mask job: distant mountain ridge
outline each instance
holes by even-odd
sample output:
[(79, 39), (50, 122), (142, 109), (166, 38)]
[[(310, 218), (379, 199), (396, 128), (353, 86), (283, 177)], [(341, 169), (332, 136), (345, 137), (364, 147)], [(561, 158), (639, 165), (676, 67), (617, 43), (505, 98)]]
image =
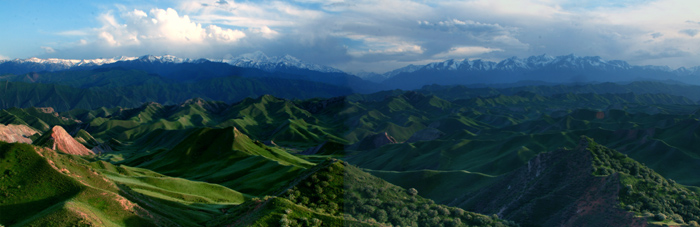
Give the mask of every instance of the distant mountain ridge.
[(280, 56), (268, 56), (259, 50), (253, 53), (243, 54), (237, 57), (227, 58), (220, 60), (210, 60), (213, 61), (219, 61), (240, 67), (249, 68), (255, 68), (270, 72), (280, 71), (286, 69), (304, 69), (321, 72), (330, 73), (343, 73), (343, 71), (327, 66), (308, 63), (290, 55)]
[(305, 62), (295, 57), (289, 55), (281, 56), (267, 56), (263, 52), (257, 51), (258, 52), (243, 54), (237, 57), (226, 58), (222, 59), (202, 58), (197, 59), (187, 58), (182, 58), (171, 55), (164, 55), (160, 56), (152, 55), (146, 55), (139, 57), (129, 57), (123, 56), (111, 58), (83, 59), (67, 59), (51, 58), (43, 59), (34, 57), (25, 59), (0, 60), (0, 73), (24, 74), (22, 73), (50, 71), (50, 72), (73, 69), (87, 69), (119, 62), (165, 63), (177, 64), (186, 63), (200, 63), (208, 61), (226, 63), (235, 66), (245, 68), (254, 68), (263, 70), (269, 72), (281, 71), (283, 69), (303, 69), (327, 73), (343, 73), (343, 71), (327, 66), (319, 65)]
[(642, 66), (633, 65), (621, 60), (605, 60), (598, 56), (577, 56), (572, 54), (557, 57), (546, 55), (533, 56), (526, 58), (513, 57), (497, 62), (482, 60), (458, 60), (452, 59), (440, 62), (436, 62), (421, 66), (406, 67), (385, 73), (383, 84), (400, 89), (415, 89), (425, 85), (435, 84), (446, 85), (483, 83), (487, 84), (502, 83), (511, 83), (526, 80), (532, 80), (559, 83), (615, 82), (643, 80), (675, 80), (695, 84), (700, 84), (700, 66), (688, 68), (682, 67), (674, 70), (667, 66), (654, 66), (650, 65)]
[(0, 61), (0, 74), (13, 74), (18, 75), (34, 72), (74, 70), (88, 70), (100, 68), (121, 68), (142, 70), (178, 80), (195, 80), (234, 75), (249, 77), (269, 77), (306, 80), (350, 87), (357, 92), (366, 93), (389, 89), (417, 89), (425, 85), (437, 84), (442, 85), (500, 84), (515, 83), (521, 81), (543, 81), (550, 83), (627, 82), (642, 80), (673, 80), (693, 84), (700, 84), (700, 66), (672, 69), (667, 66), (633, 65), (621, 60), (606, 60), (598, 56), (577, 56), (572, 54), (561, 56), (539, 55), (525, 58), (513, 57), (497, 62), (479, 59), (475, 60), (459, 60), (453, 59), (421, 65), (410, 65), (381, 74), (366, 72), (351, 75), (333, 67), (305, 62), (290, 55), (269, 57), (260, 51), (222, 59), (199, 59), (181, 58), (170, 55), (157, 56), (149, 55), (138, 57), (123, 57), (79, 60), (73, 59), (41, 59), (37, 58), (6, 60)]
[[(7, 77), (12, 75), (23, 76), (28, 73), (45, 72), (66, 72), (70, 75), (74, 72), (93, 70), (107, 70), (120, 69), (144, 71), (149, 74), (158, 75), (172, 82), (194, 82), (208, 79), (235, 76), (250, 78), (276, 78), (309, 81), (350, 88), (355, 92), (366, 93), (379, 91), (385, 89), (377, 83), (364, 80), (356, 76), (348, 74), (333, 68), (304, 62), (294, 57), (288, 55), (281, 57), (269, 57), (261, 52), (245, 54), (240, 57), (219, 60), (202, 58), (198, 59), (180, 58), (170, 55), (159, 56), (147, 55), (138, 58), (130, 57), (123, 57), (111, 59), (78, 60), (64, 59), (41, 59), (35, 58), (22, 60), (20, 59), (0, 61), (0, 76)], [(11, 81), (17, 80), (7, 79)]]

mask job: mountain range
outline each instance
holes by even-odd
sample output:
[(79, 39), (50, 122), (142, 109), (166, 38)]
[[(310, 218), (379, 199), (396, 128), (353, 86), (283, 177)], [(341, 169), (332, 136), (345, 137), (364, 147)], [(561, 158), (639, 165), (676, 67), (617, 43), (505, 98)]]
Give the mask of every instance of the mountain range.
[[(577, 56), (573, 55), (557, 56), (542, 55), (523, 58), (513, 57), (497, 62), (481, 60), (449, 60), (422, 65), (410, 65), (381, 74), (366, 72), (356, 74), (362, 77), (352, 75), (331, 67), (304, 62), (292, 56), (270, 57), (261, 52), (256, 52), (224, 59), (184, 59), (169, 55), (162, 56), (122, 57), (106, 59), (79, 60), (30, 58), (0, 61), (0, 74), (24, 74), (34, 72), (52, 72), (66, 70), (85, 70), (116, 67), (141, 70), (180, 80), (188, 80), (235, 75), (247, 77), (260, 77), (259, 73), (252, 72), (247, 69), (258, 69), (266, 72), (265, 77), (298, 79), (349, 87), (355, 91), (365, 93), (389, 89), (416, 89), (430, 84), (449, 85), (497, 84), (505, 84), (526, 81), (542, 81), (559, 84), (602, 82), (626, 82), (642, 80), (653, 80), (662, 81), (669, 80), (692, 84), (700, 84), (700, 66), (685, 68), (672, 69), (666, 66), (636, 66), (620, 60), (606, 60), (596, 56)], [(197, 72), (201, 77), (192, 77), (192, 72)]]

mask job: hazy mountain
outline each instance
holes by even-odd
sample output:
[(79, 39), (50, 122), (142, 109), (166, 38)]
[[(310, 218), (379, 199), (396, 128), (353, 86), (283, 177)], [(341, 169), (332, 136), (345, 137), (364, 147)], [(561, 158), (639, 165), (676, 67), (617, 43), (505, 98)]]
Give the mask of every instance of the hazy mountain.
[[(342, 71), (331, 67), (304, 62), (290, 55), (269, 57), (260, 51), (241, 55), (237, 57), (225, 58), (220, 61), (236, 66), (247, 68), (255, 68), (270, 72), (283, 71), (294, 69), (304, 69), (321, 72), (330, 73), (342, 73)], [(216, 59), (211, 61), (217, 61)]]
[(636, 66), (620, 60), (605, 60), (597, 56), (590, 56), (582, 57), (573, 55), (557, 56), (542, 55), (523, 58), (512, 57), (498, 62), (479, 60), (448, 60), (441, 62), (437, 62), (418, 67), (407, 67), (384, 74), (389, 78), (383, 81), (382, 83), (393, 88), (412, 89), (431, 84), (449, 85), (462, 84), (502, 84), (528, 80), (544, 81), (552, 83), (579, 83), (602, 82), (616, 82), (646, 80), (675, 80), (687, 83), (700, 84), (700, 67), (672, 69), (666, 66)]
[(0, 74), (22, 74), (32, 72), (38, 72), (49, 71), (49, 72), (65, 70), (79, 67), (84, 68), (88, 68), (120, 61), (134, 60), (134, 57), (122, 57), (124, 56), (107, 59), (84, 59), (80, 60), (76, 59), (58, 59), (54, 58), (44, 59), (40, 59), (35, 57), (26, 59), (0, 60)]
[[(35, 58), (24, 60), (18, 59), (0, 62), (0, 75), (13, 74), (17, 76), (34, 72), (78, 72), (97, 69), (109, 70), (114, 68), (130, 70), (137, 70), (157, 75), (174, 82), (193, 82), (213, 78), (235, 76), (254, 78), (277, 78), (310, 81), (351, 88), (355, 92), (367, 93), (382, 90), (383, 86), (360, 78), (330, 67), (306, 63), (289, 55), (282, 57), (268, 57), (259, 51), (233, 59), (217, 60), (180, 58), (171, 55), (159, 56), (147, 55), (137, 58), (129, 58), (86, 60), (42, 59)], [(70, 77), (71, 73), (63, 75)], [(18, 79), (7, 79), (14, 81)], [(35, 81), (30, 78), (31, 82)]]

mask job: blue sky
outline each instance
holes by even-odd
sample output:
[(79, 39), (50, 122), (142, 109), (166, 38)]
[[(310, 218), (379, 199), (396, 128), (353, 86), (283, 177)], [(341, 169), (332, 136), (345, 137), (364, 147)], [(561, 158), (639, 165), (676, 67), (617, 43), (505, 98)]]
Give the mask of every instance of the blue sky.
[(700, 0), (631, 0), (613, 1), (591, 0), (510, 0), (412, 1), (408, 0), (356, 1), (332, 0), (258, 1), (207, 0), (139, 1), (56, 1), (10, 0), (1, 2), (0, 15), (3, 31), (0, 37), (0, 59), (27, 58), (31, 57), (84, 59), (167, 54), (191, 58), (220, 58), (258, 51), (271, 55), (289, 54), (308, 62), (327, 65), (351, 72), (364, 71), (383, 72), (410, 64), (421, 64), (449, 59), (483, 59), (496, 61), (514, 56), (521, 57), (544, 54), (555, 55), (575, 54), (580, 56), (595, 55), (608, 59), (625, 60), (633, 64), (669, 65), (673, 68), (699, 66), (700, 60)]

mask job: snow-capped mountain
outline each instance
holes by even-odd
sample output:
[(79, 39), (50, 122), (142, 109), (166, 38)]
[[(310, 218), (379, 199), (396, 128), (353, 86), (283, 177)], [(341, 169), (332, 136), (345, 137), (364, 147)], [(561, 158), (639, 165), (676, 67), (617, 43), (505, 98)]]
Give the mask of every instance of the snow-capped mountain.
[(0, 73), (4, 73), (21, 74), (31, 72), (54, 71), (68, 70), (69, 69), (79, 67), (93, 67), (123, 61), (128, 61), (138, 59), (134, 57), (128, 57), (120, 56), (122, 57), (109, 58), (87, 59), (62, 59), (54, 58), (42, 59), (34, 57), (26, 59), (0, 60)]
[[(252, 53), (243, 54), (237, 57), (222, 59), (221, 61), (235, 66), (247, 68), (255, 68), (270, 72), (283, 71), (291, 69), (303, 69), (320, 72), (329, 73), (342, 73), (342, 71), (331, 67), (320, 65), (304, 62), (290, 55), (269, 57), (260, 51)], [(211, 61), (217, 61), (216, 59)]]
[(201, 61), (206, 59), (200, 59), (180, 58), (175, 56), (169, 55), (158, 56), (150, 55), (145, 55), (138, 58), (129, 59), (124, 61), (135, 61), (151, 63), (171, 63), (175, 64), (186, 63), (193, 63)]
[(153, 55), (147, 55), (139, 57), (122, 57), (98, 59), (60, 59), (54, 58), (44, 59), (36, 58), (5, 60), (0, 60), (0, 73), (24, 74), (22, 73), (49, 71), (49, 72), (74, 69), (87, 69), (109, 64), (130, 62), (139, 63), (170, 63), (174, 64), (187, 63), (201, 63), (206, 61), (227, 63), (234, 66), (245, 68), (254, 68), (263, 70), (269, 72), (296, 70), (308, 70), (326, 73), (343, 73), (342, 71), (331, 67), (308, 63), (302, 61), (290, 55), (270, 57), (259, 51), (254, 53), (244, 54), (238, 57), (223, 59), (199, 59), (181, 58), (170, 55), (157, 56)]
[[(478, 59), (476, 60), (466, 60), (460, 61), (452, 59), (441, 62), (432, 63), (422, 66), (411, 66), (415, 69), (407, 72), (422, 70), (434, 70), (443, 71), (447, 70), (492, 71), (506, 71), (533, 70), (546, 68), (553, 69), (573, 69), (577, 70), (588, 69), (621, 70), (627, 70), (637, 66), (633, 66), (624, 61), (616, 60), (607, 61), (598, 56), (587, 56), (581, 57), (573, 55), (568, 55), (555, 57), (547, 55), (540, 55), (526, 58), (513, 57), (497, 62), (486, 61)], [(670, 71), (672, 70), (665, 66), (643, 66), (650, 69)], [(400, 73), (394, 73), (395, 76)]]
[(349, 87), (361, 92), (371, 92), (381, 90), (380, 85), (364, 80), (354, 75), (350, 75), (332, 67), (318, 65), (304, 62), (294, 57), (287, 55), (280, 57), (267, 57), (262, 51), (249, 54), (245, 54), (235, 58), (219, 59), (198, 59), (180, 58), (170, 55), (157, 56), (153, 55), (147, 55), (140, 57), (124, 57), (109, 59), (75, 60), (69, 59), (40, 59), (36, 58), (8, 60), (0, 62), (0, 75), (8, 74), (21, 75), (33, 72), (50, 72), (70, 70), (92, 70), (96, 69), (137, 70), (160, 76), (168, 80), (191, 82), (215, 78), (236, 76), (243, 77), (264, 78), (268, 79), (273, 78), (291, 79), (297, 81), (310, 81), (339, 86)]
[(0, 63), (10, 62), (19, 63), (32, 64), (30, 63), (38, 64), (55, 65), (59, 65), (65, 67), (71, 67), (87, 65), (99, 65), (113, 63), (119, 61), (124, 61), (137, 59), (134, 57), (130, 57), (120, 56), (122, 57), (109, 58), (87, 59), (62, 59), (54, 58), (42, 59), (34, 57), (26, 59), (2, 60), (0, 60)]
[(689, 68), (672, 69), (667, 66), (636, 66), (620, 60), (605, 60), (598, 56), (577, 56), (572, 54), (558, 57), (546, 55), (533, 56), (526, 58), (513, 57), (497, 62), (481, 60), (456, 60), (452, 59), (440, 62), (436, 62), (421, 66), (411, 66), (410, 70), (399, 71), (399, 69), (383, 74), (388, 78), (382, 82), (395, 88), (410, 89), (419, 88), (424, 85), (435, 84), (451, 85), (458, 84), (478, 84), (511, 83), (529, 80), (559, 83), (602, 82), (617, 82), (639, 80), (675, 80), (687, 83), (700, 84), (700, 66)]

